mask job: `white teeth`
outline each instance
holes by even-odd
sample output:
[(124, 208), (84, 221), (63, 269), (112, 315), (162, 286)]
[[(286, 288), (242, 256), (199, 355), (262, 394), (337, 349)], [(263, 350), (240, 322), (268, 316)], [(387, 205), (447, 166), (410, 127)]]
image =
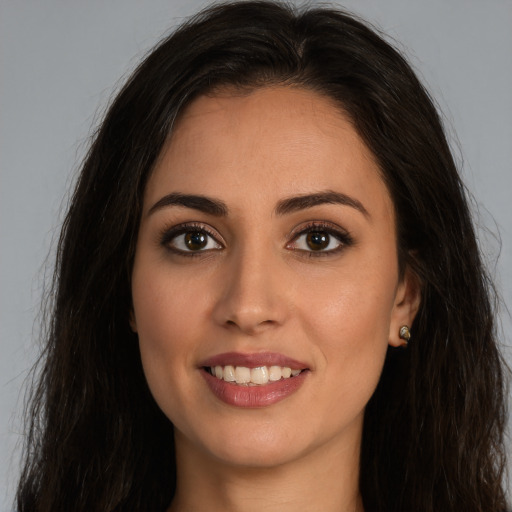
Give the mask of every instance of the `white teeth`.
[(269, 380), (272, 381), (277, 381), (281, 379), (282, 377), (281, 367), (279, 366), (271, 366), (269, 370)]
[(223, 377), (225, 381), (230, 382), (235, 382), (236, 380), (235, 373), (235, 369), (233, 366), (229, 365), (225, 367), (224, 368)]
[(292, 370), (290, 367), (272, 366), (268, 367), (264, 366), (253, 368), (239, 366), (235, 367), (231, 365), (223, 366), (218, 365), (210, 368), (210, 373), (216, 377), (225, 381), (243, 385), (264, 385), (270, 382), (274, 382), (296, 376), (300, 374), (302, 370), (296, 369)]
[(235, 370), (235, 375), (236, 383), (239, 384), (246, 384), (250, 382), (251, 380), (251, 371), (249, 368), (245, 367), (236, 367)]
[(261, 384), (259, 385), (267, 384), (269, 380), (269, 374), (268, 370), (264, 365), (263, 367), (259, 367), (251, 369), (251, 382), (255, 384)]

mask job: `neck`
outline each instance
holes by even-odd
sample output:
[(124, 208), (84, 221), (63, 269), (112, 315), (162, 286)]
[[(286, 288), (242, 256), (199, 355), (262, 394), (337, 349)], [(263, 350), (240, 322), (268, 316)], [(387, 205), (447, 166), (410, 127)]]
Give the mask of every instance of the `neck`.
[(207, 510), (211, 512), (261, 512), (285, 512), (301, 510), (322, 510), (322, 512), (363, 512), (362, 502), (358, 487), (359, 473), (359, 444), (351, 444), (350, 447), (326, 445), (295, 460), (272, 467), (247, 467), (230, 465), (216, 459), (210, 458), (196, 448), (178, 431), (175, 435), (177, 459), (177, 491), (169, 512), (197, 512)]

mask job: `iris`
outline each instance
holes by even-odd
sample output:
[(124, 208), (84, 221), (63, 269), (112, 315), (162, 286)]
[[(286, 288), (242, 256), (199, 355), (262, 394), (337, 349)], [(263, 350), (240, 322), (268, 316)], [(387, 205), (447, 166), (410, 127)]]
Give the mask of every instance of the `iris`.
[(308, 233), (306, 238), (306, 242), (308, 246), (311, 250), (316, 251), (324, 249), (329, 245), (330, 238), (328, 234), (324, 232), (320, 232), (312, 232)]
[(200, 232), (189, 232), (185, 234), (185, 244), (190, 250), (194, 251), (202, 249), (207, 245), (207, 234)]

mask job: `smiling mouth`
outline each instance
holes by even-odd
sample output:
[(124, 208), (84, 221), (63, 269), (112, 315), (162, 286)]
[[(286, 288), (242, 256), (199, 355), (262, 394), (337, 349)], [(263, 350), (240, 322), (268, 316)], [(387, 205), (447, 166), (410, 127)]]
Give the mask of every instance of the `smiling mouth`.
[(203, 367), (206, 372), (220, 380), (236, 385), (243, 386), (263, 386), (269, 383), (277, 382), (283, 380), (292, 379), (306, 370), (292, 369), (290, 367), (274, 366), (262, 366), (251, 368), (243, 366), (237, 366), (229, 365), (223, 366), (218, 365), (214, 366)]

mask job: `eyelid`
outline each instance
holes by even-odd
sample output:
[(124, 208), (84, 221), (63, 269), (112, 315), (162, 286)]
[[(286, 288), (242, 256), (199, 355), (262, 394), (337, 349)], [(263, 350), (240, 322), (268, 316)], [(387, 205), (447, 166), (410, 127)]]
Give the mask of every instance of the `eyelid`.
[[(305, 225), (301, 225), (292, 232), (291, 241), (287, 244), (287, 248), (299, 252), (305, 253), (309, 256), (326, 256), (335, 254), (347, 247), (354, 244), (353, 238), (347, 230), (333, 223), (326, 221), (310, 221)], [(302, 236), (315, 231), (325, 232), (335, 238), (340, 242), (339, 246), (334, 249), (314, 251), (315, 250), (298, 249), (289, 246), (298, 240)]]
[[(285, 248), (301, 253), (305, 253), (309, 256), (325, 256), (332, 255), (355, 243), (347, 230), (334, 223), (326, 221), (311, 221), (294, 229), (291, 234), (291, 241), (286, 244)], [(163, 228), (160, 232), (158, 240), (159, 244), (163, 246), (173, 253), (184, 256), (199, 256), (212, 251), (224, 249), (226, 245), (223, 239), (215, 229), (208, 225), (201, 222), (191, 221)], [(169, 243), (180, 235), (192, 231), (197, 231), (205, 233), (208, 236), (220, 247), (213, 249), (205, 249), (194, 251), (185, 250), (174, 247)], [(290, 246), (302, 236), (315, 231), (325, 232), (336, 239), (339, 243), (339, 246), (333, 249), (316, 251), (304, 249), (300, 249)]]
[[(159, 244), (163, 246), (173, 253), (186, 256), (197, 256), (215, 250), (219, 250), (225, 248), (225, 244), (218, 232), (206, 224), (199, 222), (192, 221), (183, 223), (162, 229), (160, 232), (158, 240)], [(192, 231), (196, 231), (204, 233), (215, 241), (220, 247), (220, 248), (192, 251), (187, 251), (174, 247), (169, 243), (180, 235), (181, 235)]]

